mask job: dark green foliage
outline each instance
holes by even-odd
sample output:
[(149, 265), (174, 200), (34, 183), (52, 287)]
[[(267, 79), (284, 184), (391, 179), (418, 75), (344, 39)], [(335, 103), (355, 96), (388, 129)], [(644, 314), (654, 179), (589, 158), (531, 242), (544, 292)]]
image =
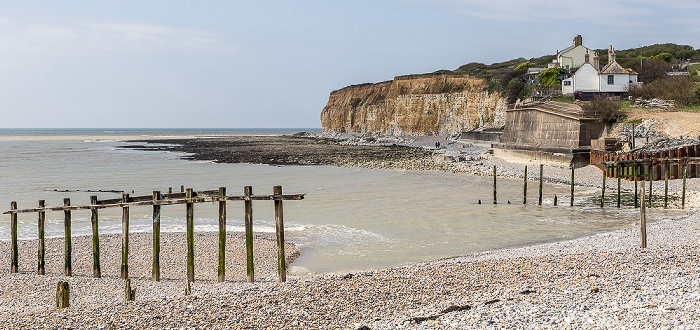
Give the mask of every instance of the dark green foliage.
[(549, 68), (545, 70), (538, 74), (537, 78), (539, 82), (542, 86), (546, 87), (562, 83), (558, 76), (566, 73), (566, 69), (558, 67), (552, 67), (554, 68)]
[(665, 52), (655, 55), (652, 57), (653, 59), (662, 60), (669, 63), (674, 59), (673, 55), (667, 52)]
[(624, 114), (621, 109), (621, 102), (617, 100), (613, 100), (601, 97), (596, 97), (592, 101), (582, 104), (581, 106), (586, 114), (590, 116), (598, 117), (605, 122), (615, 122), (620, 119)]

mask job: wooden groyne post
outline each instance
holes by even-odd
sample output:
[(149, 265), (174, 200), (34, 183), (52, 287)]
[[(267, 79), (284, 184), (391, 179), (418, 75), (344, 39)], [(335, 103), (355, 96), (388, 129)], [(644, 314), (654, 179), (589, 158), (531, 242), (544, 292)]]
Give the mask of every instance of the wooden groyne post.
[(647, 246), (646, 227), (646, 216), (645, 193), (645, 185), (643, 181), (642, 183), (641, 191), (641, 195), (640, 222), (641, 245), (641, 247), (644, 248), (648, 247)]
[(606, 170), (603, 171), (603, 176), (601, 194), (601, 208), (604, 207), (605, 196), (606, 182), (607, 173), (606, 172), (608, 168), (606, 166)]
[[(37, 275), (45, 275), (45, 211), (38, 211), (38, 236), (39, 240), (38, 251), (38, 264)], [(45, 201), (40, 199), (39, 204), (39, 208), (45, 208)], [(15, 207), (16, 209), (16, 202)]]
[(571, 170), (571, 195), (570, 206), (574, 206), (574, 184), (575, 168), (572, 163)]
[(217, 280), (220, 282), (224, 282), (225, 278), (225, 259), (226, 237), (226, 201), (223, 199), (226, 195), (226, 187), (220, 187), (218, 191), (218, 195), (222, 200), (219, 201), (219, 242), (218, 263)]
[[(63, 211), (65, 216), (64, 221), (65, 244), (64, 255), (64, 276), (72, 276), (72, 253), (71, 230), (71, 212), (68, 208)], [(70, 207), (70, 199), (65, 197), (64, 202), (64, 207)]]
[(97, 196), (91, 196), (90, 199), (91, 209), (90, 207), (91, 213), (92, 241), (93, 259), (93, 275), (96, 279), (101, 277), (100, 254), (99, 246), (98, 211), (96, 207), (97, 203)]
[(540, 173), (539, 180), (539, 190), (538, 205), (542, 206), (542, 202), (543, 184), (543, 164), (540, 164), (539, 169), (539, 175)]
[(153, 231), (153, 245), (152, 268), (152, 281), (160, 281), (160, 238), (161, 216), (160, 217), (161, 209), (161, 205), (157, 204), (162, 198), (160, 191), (153, 191)]
[(497, 204), (497, 180), (496, 167), (494, 164), (493, 169), (493, 204)]
[(129, 194), (122, 194), (122, 201), (123, 204), (122, 209), (122, 243), (121, 264), (120, 279), (128, 279), (128, 265), (129, 243), (129, 207), (127, 203), (129, 198)]
[(252, 196), (252, 186), (244, 186), (244, 199), (245, 221), (245, 229), (246, 249), (247, 271), (247, 278), (248, 282), (254, 282), (254, 266), (253, 259), (254, 261), (253, 250), (253, 213), (251, 196)]
[(16, 202), (12, 201), (9, 211), (3, 212), (11, 215), (11, 273), (17, 273), (19, 266), (17, 227), (17, 218), (19, 213), (37, 212), (39, 216), (39, 233), (38, 274), (44, 274), (44, 247), (43, 243), (45, 211), (64, 211), (65, 256), (64, 275), (72, 276), (71, 259), (71, 212), (75, 210), (90, 210), (93, 239), (93, 277), (101, 277), (99, 246), (98, 210), (102, 208), (114, 208), (118, 207), (122, 209), (122, 260), (120, 277), (128, 280), (129, 207), (151, 205), (153, 209), (153, 264), (152, 277), (154, 281), (160, 280), (160, 215), (163, 205), (186, 204), (187, 208), (187, 283), (194, 282), (194, 257), (193, 208), (195, 203), (219, 202), (219, 250), (217, 276), (218, 281), (225, 281), (226, 201), (232, 200), (243, 201), (245, 205), (247, 272), (247, 280), (252, 282), (254, 278), (253, 251), (253, 233), (252, 200), (269, 200), (274, 202), (277, 241), (278, 277), (280, 282), (286, 281), (286, 266), (283, 209), (283, 200), (303, 200), (305, 194), (283, 195), (281, 186), (273, 186), (273, 195), (253, 195), (252, 187), (246, 185), (243, 196), (227, 196), (225, 187), (221, 187), (218, 191), (207, 191), (195, 192), (190, 188), (187, 192), (163, 195), (156, 191), (152, 195), (131, 197), (127, 193), (118, 199), (97, 200), (97, 196), (91, 196), (89, 205), (72, 206), (68, 198), (64, 199), (63, 207), (46, 207), (43, 200), (39, 202), (39, 208), (27, 209), (18, 209)]
[(528, 176), (527, 178), (528, 172), (528, 168), (529, 167), (525, 166), (524, 173), (524, 181), (523, 186), (524, 184), (523, 191), (523, 204), (525, 205), (527, 202), (527, 186)]

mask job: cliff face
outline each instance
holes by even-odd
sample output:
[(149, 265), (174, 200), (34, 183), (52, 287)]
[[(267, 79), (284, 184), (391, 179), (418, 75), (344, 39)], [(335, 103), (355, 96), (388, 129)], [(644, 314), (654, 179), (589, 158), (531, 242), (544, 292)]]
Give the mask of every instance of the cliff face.
[(373, 132), (396, 135), (405, 134), (448, 134), (460, 132), (465, 129), (503, 127), (505, 120), (506, 100), (496, 93), (492, 94), (488, 93), (486, 80), (466, 75), (418, 75), (397, 77), (392, 81), (373, 84), (367, 84), (347, 87), (331, 93), (327, 104), (321, 113), (321, 123), (324, 131), (350, 132)]

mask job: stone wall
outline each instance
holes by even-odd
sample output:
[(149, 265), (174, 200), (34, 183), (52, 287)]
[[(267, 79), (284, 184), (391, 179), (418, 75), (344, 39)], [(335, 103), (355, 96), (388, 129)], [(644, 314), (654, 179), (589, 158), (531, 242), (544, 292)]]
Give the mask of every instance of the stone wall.
[(506, 128), (502, 140), (502, 144), (517, 145), (524, 145), (548, 149), (552, 148), (569, 149), (579, 148), (580, 138), (580, 121), (576, 118), (544, 112), (532, 109), (517, 109), (506, 112)]
[(398, 77), (391, 81), (374, 84), (366, 84), (347, 87), (331, 93), (329, 99), (320, 116), (323, 131), (348, 132), (371, 132), (395, 135), (408, 134), (452, 134), (479, 128), (498, 128), (504, 125), (507, 102), (497, 94), (492, 94), (487, 91), (487, 83), (485, 79), (477, 78), (467, 75), (414, 75)]

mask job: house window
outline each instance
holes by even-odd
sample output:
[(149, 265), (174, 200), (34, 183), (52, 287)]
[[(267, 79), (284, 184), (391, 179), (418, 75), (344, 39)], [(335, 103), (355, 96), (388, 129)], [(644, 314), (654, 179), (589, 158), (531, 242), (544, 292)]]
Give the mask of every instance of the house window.
[(564, 86), (571, 86), (571, 81), (563, 81)]
[(607, 78), (607, 84), (609, 85), (613, 85), (614, 83), (614, 75), (608, 75)]

